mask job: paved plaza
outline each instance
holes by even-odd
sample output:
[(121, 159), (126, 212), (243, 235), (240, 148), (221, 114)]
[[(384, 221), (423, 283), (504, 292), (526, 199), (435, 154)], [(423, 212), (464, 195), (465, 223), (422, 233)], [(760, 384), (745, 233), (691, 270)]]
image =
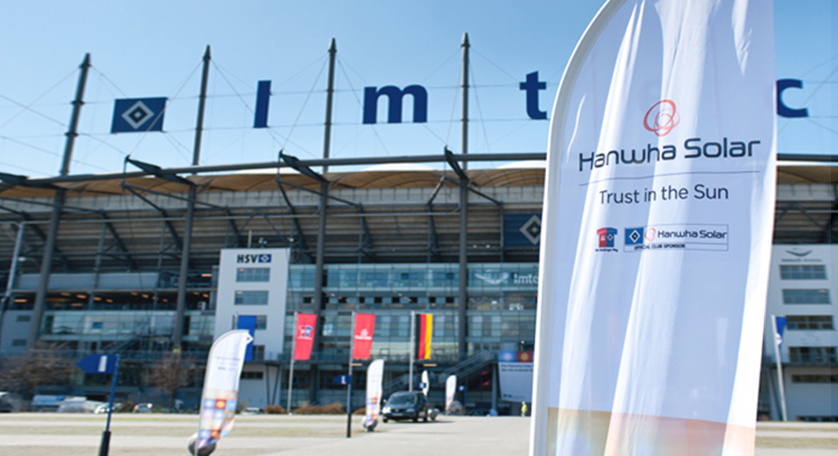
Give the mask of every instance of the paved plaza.
[[(511, 417), (440, 417), (439, 421), (428, 423), (382, 423), (374, 433), (367, 433), (360, 429), (361, 416), (354, 417), (352, 439), (346, 439), (346, 416), (292, 416), (252, 415), (237, 417), (233, 432), (220, 442), (213, 456), (361, 456), (374, 455), (429, 456), (449, 455), (526, 456), (528, 451), (529, 418)], [(0, 414), (0, 456), (86, 456), (96, 454), (105, 422), (105, 415), (26, 413), (22, 414)], [(186, 440), (197, 428), (197, 415), (149, 415), (115, 414), (112, 423), (111, 456), (187, 456)], [(759, 423), (757, 435), (757, 456), (833, 456), (838, 454), (838, 424), (792, 423)]]

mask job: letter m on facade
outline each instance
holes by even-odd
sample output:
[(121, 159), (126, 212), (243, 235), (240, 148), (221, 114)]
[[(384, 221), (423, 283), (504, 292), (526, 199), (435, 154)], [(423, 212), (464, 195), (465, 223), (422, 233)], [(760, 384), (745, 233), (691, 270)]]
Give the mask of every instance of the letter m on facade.
[(377, 117), (377, 107), (379, 96), (386, 95), (389, 103), (388, 118), (388, 123), (401, 123), (402, 119), (402, 102), (405, 95), (412, 95), (413, 99), (413, 123), (422, 123), (427, 122), (427, 92), (425, 88), (419, 85), (410, 85), (401, 90), (395, 86), (386, 86), (379, 89), (375, 87), (366, 87), (364, 95), (363, 124), (375, 124)]

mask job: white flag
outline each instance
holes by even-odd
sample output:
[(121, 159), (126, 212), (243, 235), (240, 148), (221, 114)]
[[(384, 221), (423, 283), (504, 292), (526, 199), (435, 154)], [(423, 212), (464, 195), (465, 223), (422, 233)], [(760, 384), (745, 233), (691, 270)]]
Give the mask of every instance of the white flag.
[(366, 410), (365, 418), (363, 422), (363, 427), (368, 431), (372, 431), (377, 424), (381, 406), (381, 402), (383, 391), (382, 385), (384, 368), (384, 360), (379, 360), (372, 361), (367, 370)]
[(552, 114), (544, 203), (531, 455), (752, 455), (775, 192), (775, 140), (773, 6), (771, 0), (610, 0), (605, 4), (579, 42), (562, 79)]
[(455, 397), (457, 386), (457, 376), (452, 374), (447, 377), (446, 381), (445, 412), (449, 413), (453, 402)]
[(201, 405), (197, 445), (199, 449), (216, 442), (229, 433), (232, 429), (236, 411), (239, 383), (247, 345), (252, 339), (247, 330), (234, 330), (221, 335), (212, 345), (207, 362)]

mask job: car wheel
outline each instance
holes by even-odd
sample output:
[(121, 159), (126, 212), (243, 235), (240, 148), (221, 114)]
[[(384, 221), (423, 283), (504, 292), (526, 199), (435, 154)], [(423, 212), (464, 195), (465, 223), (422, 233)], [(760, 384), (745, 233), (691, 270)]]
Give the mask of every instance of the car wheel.
[(419, 414), (418, 416), (418, 412), (415, 416), (414, 414), (412, 421), (415, 423), (418, 422)]
[(385, 417), (382, 419), (384, 423), (387, 423), (388, 422), (388, 418), (386, 417)]

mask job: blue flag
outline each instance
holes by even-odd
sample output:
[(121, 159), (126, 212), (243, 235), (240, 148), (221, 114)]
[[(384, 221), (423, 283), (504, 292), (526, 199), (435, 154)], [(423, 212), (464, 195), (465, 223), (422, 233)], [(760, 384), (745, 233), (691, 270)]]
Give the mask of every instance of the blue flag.
[(119, 99), (115, 100), (114, 111), (112, 122), (111, 133), (134, 132), (162, 131), (163, 122), (167, 99), (166, 97), (161, 97), (157, 98), (131, 99)]
[(784, 330), (786, 326), (787, 321), (787, 317), (774, 316), (776, 332), (775, 333), (776, 343), (779, 348), (782, 345), (783, 339)]
[[(255, 331), (257, 323), (257, 317), (253, 316), (239, 315), (237, 318), (236, 329), (241, 330), (247, 330), (251, 338), (255, 338)], [(253, 361), (253, 341), (251, 340), (247, 345), (244, 361)]]

